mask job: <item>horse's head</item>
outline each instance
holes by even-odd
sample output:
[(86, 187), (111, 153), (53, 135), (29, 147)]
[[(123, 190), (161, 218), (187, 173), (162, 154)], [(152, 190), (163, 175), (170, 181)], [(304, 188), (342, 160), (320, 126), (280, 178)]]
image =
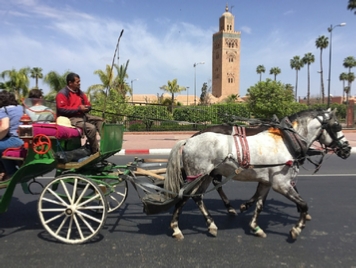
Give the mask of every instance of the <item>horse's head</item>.
[(321, 124), (321, 132), (317, 140), (323, 145), (334, 150), (337, 155), (343, 159), (345, 159), (349, 157), (351, 153), (351, 148), (342, 131), (342, 127), (339, 123), (336, 116), (336, 108), (332, 112), (330, 108), (323, 112), (316, 117)]

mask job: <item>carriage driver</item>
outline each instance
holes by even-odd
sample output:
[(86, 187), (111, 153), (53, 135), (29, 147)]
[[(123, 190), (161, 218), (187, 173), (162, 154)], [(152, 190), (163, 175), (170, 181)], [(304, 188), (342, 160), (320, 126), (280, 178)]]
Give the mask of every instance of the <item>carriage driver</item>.
[(91, 105), (85, 93), (80, 90), (80, 78), (78, 74), (74, 73), (69, 73), (66, 78), (67, 86), (59, 91), (56, 97), (57, 116), (64, 116), (69, 118), (73, 126), (83, 129), (84, 132), (89, 142), (91, 149), (91, 153), (94, 154), (99, 151), (99, 146), (97, 138), (97, 130), (99, 134), (103, 123), (103, 119), (99, 117), (88, 114), (91, 109)]

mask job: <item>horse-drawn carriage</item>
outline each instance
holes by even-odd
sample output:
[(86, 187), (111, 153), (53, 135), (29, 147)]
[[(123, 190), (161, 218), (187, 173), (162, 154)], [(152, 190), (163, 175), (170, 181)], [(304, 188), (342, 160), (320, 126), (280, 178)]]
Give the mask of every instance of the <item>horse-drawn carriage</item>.
[[(282, 138), (283, 129), (274, 125), (248, 136), (244, 133), (219, 134), (210, 132), (195, 136), (183, 142), (179, 142), (172, 150), (167, 167), (166, 178), (154, 171), (145, 170), (141, 160), (137, 159), (126, 165), (117, 165), (110, 162), (109, 158), (121, 150), (123, 139), (123, 126), (118, 124), (104, 124), (101, 133), (100, 151), (93, 155), (83, 157), (74, 161), (61, 161), (59, 155), (82, 147), (81, 130), (65, 127), (57, 124), (25, 123), (19, 133), (24, 142), (24, 146), (20, 148), (9, 148), (1, 157), (18, 161), (19, 168), (9, 181), (0, 182), (0, 186), (4, 191), (0, 200), (0, 212), (6, 212), (16, 185), (21, 184), (25, 193), (31, 193), (31, 185), (37, 177), (55, 170), (55, 177), (43, 189), (39, 196), (38, 211), (42, 225), (51, 235), (62, 242), (74, 244), (86, 242), (96, 235), (104, 225), (107, 214), (119, 208), (127, 197), (129, 181), (137, 184), (136, 175), (157, 179), (161, 182), (148, 187), (159, 193), (142, 201), (150, 206), (155, 203), (165, 205), (164, 210), (175, 205), (171, 226), (174, 231), (173, 236), (179, 239), (184, 238), (178, 226), (178, 217), (182, 207), (190, 197), (194, 199), (205, 216), (210, 233), (216, 236), (217, 228), (203, 203), (202, 197), (211, 181), (217, 177), (222, 176), (238, 180), (249, 180), (262, 183), (251, 202), (257, 201), (255, 214), (250, 224), (252, 230), (258, 235), (260, 231), (257, 224), (257, 219), (267, 195), (270, 187), (284, 195), (301, 207), (300, 218), (290, 233), (296, 238), (305, 224), (307, 208), (305, 203), (290, 183), (299, 171), (299, 163)], [(324, 146), (332, 148), (341, 158), (347, 158), (350, 153), (350, 148), (333, 113), (329, 110), (318, 112), (300, 113), (291, 118), (291, 127), (294, 137), (299, 141), (303, 141), (307, 150), (315, 140), (321, 142)], [(153, 164), (164, 160), (152, 160)]]

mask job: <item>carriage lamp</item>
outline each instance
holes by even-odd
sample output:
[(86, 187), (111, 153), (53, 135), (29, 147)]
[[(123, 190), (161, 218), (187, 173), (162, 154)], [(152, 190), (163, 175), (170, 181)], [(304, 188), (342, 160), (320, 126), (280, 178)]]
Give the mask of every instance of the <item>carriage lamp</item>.
[(21, 124), (22, 123), (18, 128), (18, 137), (24, 140), (24, 146), (27, 150), (29, 143), (29, 142), (33, 137), (33, 130), (32, 121), (29, 115), (25, 114), (24, 113), (20, 120)]

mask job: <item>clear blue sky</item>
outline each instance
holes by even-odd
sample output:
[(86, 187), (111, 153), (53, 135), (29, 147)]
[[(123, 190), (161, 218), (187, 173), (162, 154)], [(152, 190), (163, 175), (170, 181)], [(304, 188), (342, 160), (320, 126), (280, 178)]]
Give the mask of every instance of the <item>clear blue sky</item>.
[[(194, 62), (205, 61), (204, 65), (197, 65), (197, 95), (203, 83), (211, 80), (211, 65), (212, 36), (218, 29), (219, 18), (225, 10), (226, 1), (208, 0), (182, 0), (178, 1), (134, 0), (0, 0), (0, 48), (1, 54), (0, 71), (25, 67), (42, 67), (44, 75), (53, 70), (62, 74), (68, 70), (76, 72), (81, 75), (82, 89), (86, 91), (89, 85), (100, 83), (99, 77), (92, 73), (98, 69), (104, 70), (106, 65), (111, 63), (120, 31), (124, 29), (119, 48), (119, 64), (123, 64), (130, 59), (127, 81), (130, 85), (134, 78), (134, 94), (161, 94), (159, 87), (176, 77), (180, 86), (189, 86), (191, 91), (194, 87)], [(236, 0), (227, 2), (235, 19), (235, 30), (241, 31), (241, 70), (240, 95), (244, 96), (248, 88), (256, 83), (259, 78), (256, 72), (256, 67), (261, 64), (267, 68), (263, 78), (274, 78), (268, 73), (271, 67), (281, 67), (281, 74), (277, 76), (277, 80), (295, 85), (295, 71), (290, 68), (290, 59), (296, 55), (302, 56), (309, 51), (315, 55), (315, 63), (311, 65), (311, 95), (320, 94), (320, 51), (315, 46), (315, 39), (321, 35), (329, 36), (327, 29), (331, 24), (348, 23), (344, 26), (333, 29), (331, 94), (341, 96), (342, 84), (339, 80), (340, 73), (348, 71), (341, 64), (347, 56), (356, 56), (356, 15), (347, 9), (348, 0)], [(299, 72), (298, 95), (302, 97), (306, 96), (307, 86), (307, 71), (305, 67)], [(327, 90), (329, 48), (323, 51), (324, 83)], [(40, 84), (43, 89), (48, 93), (48, 86)], [(356, 95), (355, 85), (350, 94)], [(30, 87), (36, 83), (32, 78)]]

